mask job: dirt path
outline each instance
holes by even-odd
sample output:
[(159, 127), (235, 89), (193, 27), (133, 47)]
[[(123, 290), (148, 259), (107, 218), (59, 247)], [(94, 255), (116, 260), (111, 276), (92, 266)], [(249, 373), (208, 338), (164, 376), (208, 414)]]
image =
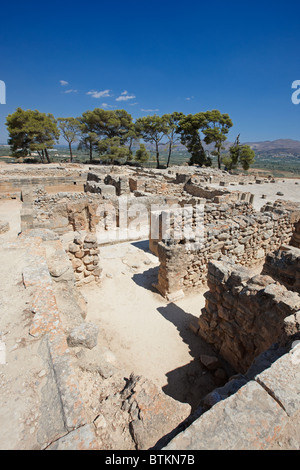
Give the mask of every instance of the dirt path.
[(114, 353), (118, 365), (129, 378), (131, 372), (142, 375), (159, 385), (167, 394), (180, 401), (188, 403), (194, 408), (205, 394), (216, 387), (211, 375), (202, 369), (199, 359), (200, 354), (212, 354), (209, 346), (192, 332), (189, 327), (190, 322), (196, 323), (204, 303), (203, 292), (199, 292), (174, 303), (167, 302), (151, 285), (156, 281), (158, 266), (157, 258), (148, 251), (148, 241), (143, 241), (102, 247), (100, 256), (104, 274), (101, 287), (85, 286), (81, 290), (88, 301), (88, 313), (87, 320), (98, 324), (101, 329), (99, 341)]
[(0, 201), (0, 220), (5, 222), (9, 222), (10, 228), (8, 232), (1, 235), (1, 242), (10, 240), (11, 241), (17, 237), (21, 230), (21, 226), (20, 213), (22, 205), (22, 201), (15, 199), (7, 200)]

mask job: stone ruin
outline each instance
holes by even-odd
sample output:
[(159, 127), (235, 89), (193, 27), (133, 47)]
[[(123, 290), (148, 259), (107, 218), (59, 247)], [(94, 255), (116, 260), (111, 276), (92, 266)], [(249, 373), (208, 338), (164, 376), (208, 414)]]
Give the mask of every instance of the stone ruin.
[[(264, 204), (260, 212), (253, 210), (252, 193), (224, 189), (225, 184), (264, 184), (249, 176), (232, 175), (216, 170), (179, 167), (167, 170), (97, 167), (72, 169), (68, 167), (30, 178), (21, 174), (13, 174), (4, 189), (22, 199), (21, 230), (15, 249), (26, 249), (26, 265), (22, 273), (24, 284), (31, 294), (30, 310), (33, 314), (30, 325), (30, 337), (40, 341), (47, 370), (48, 382), (41, 406), (46, 411), (40, 418), (38, 432), (28, 446), (45, 449), (117, 449), (121, 442), (125, 450), (144, 449), (182, 450), (213, 449), (275, 449), (284, 431), (293, 427), (300, 414), (300, 280), (299, 276), (300, 244), (300, 205), (282, 201)], [(152, 251), (157, 256), (160, 264), (155, 288), (169, 303), (205, 287), (206, 305), (199, 314), (198, 324), (192, 326), (194, 333), (213, 347), (216, 357), (201, 358), (208, 369), (216, 370), (220, 359), (226, 361), (236, 373), (205, 397), (196, 412), (189, 414), (187, 406), (172, 399), (145, 378), (133, 375), (126, 379), (98, 351), (98, 331), (96, 325), (86, 322), (87, 305), (78, 288), (87, 283), (101, 284), (101, 244), (146, 238)], [(137, 205), (147, 208), (141, 219), (142, 230), (133, 234), (122, 227), (120, 204), (125, 198), (128, 212)], [(59, 183), (84, 183), (84, 192), (61, 192), (50, 194), (44, 189), (54, 178), (60, 178)], [(180, 235), (180, 227), (184, 217), (194, 235), (188, 239)], [(199, 225), (199, 217), (203, 223), (203, 232), (192, 231)], [(115, 218), (110, 218), (108, 206), (113, 207)], [(167, 219), (169, 230), (167, 234), (162, 228)], [(57, 411), (49, 421), (49, 409)], [(151, 229), (154, 225), (158, 230), (153, 238)], [(152, 212), (153, 205), (163, 207)], [(62, 178), (55, 173), (65, 172)]]
[(77, 237), (74, 238), (73, 243), (69, 244), (68, 249), (68, 255), (73, 267), (74, 271), (75, 282), (77, 287), (92, 282), (97, 282), (99, 281), (102, 270), (99, 264), (99, 255), (100, 251), (98, 247), (97, 237), (92, 234), (87, 234), (84, 239)]

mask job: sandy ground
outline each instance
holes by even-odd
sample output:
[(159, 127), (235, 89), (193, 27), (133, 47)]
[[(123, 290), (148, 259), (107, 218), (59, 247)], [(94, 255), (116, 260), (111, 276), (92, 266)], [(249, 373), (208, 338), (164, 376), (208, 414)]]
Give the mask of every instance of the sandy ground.
[(86, 320), (98, 324), (101, 330), (99, 341), (113, 352), (117, 359), (117, 364), (128, 378), (132, 371), (151, 380), (161, 387), (165, 393), (182, 402), (189, 403), (193, 409), (205, 394), (215, 388), (213, 376), (202, 368), (199, 360), (200, 354), (213, 354), (211, 348), (188, 328), (190, 323), (197, 325), (197, 321), (205, 302), (203, 294), (206, 290), (189, 295), (174, 303), (167, 302), (151, 285), (157, 280), (158, 259), (148, 251), (148, 241), (142, 241), (101, 247), (100, 257), (103, 270), (101, 287), (87, 286), (80, 289), (88, 301), (88, 315)]
[(38, 353), (38, 343), (28, 333), (31, 320), (31, 313), (29, 309), (30, 294), (23, 284), (22, 274), (26, 261), (26, 249), (14, 246), (10, 242), (15, 240), (20, 229), (20, 222), (19, 211), (22, 204), (14, 200), (0, 202), (0, 219), (10, 222), (10, 231), (0, 236), (0, 339), (5, 349), (5, 363), (0, 362), (0, 450), (33, 448), (34, 436), (37, 430), (37, 421), (39, 417), (39, 393), (45, 379), (45, 373), (43, 361)]
[(1, 235), (1, 242), (6, 241), (13, 241), (17, 237), (21, 230), (20, 212), (22, 205), (21, 201), (14, 199), (6, 200), (0, 201), (0, 220), (5, 222), (9, 222), (10, 226), (10, 230), (7, 232)]
[[(274, 202), (277, 200), (289, 200), (293, 202), (300, 202), (300, 179), (276, 179), (276, 183), (264, 183), (260, 184), (252, 183), (254, 184), (234, 185), (228, 184), (224, 187), (231, 191), (235, 191), (235, 190), (252, 193), (255, 197), (254, 198), (253, 206), (256, 210), (260, 210), (260, 208), (268, 202)], [(221, 188), (218, 184), (213, 184), (209, 187)], [(280, 192), (285, 196), (280, 196), (275, 193)], [(266, 199), (262, 199), (262, 195), (266, 195)]]

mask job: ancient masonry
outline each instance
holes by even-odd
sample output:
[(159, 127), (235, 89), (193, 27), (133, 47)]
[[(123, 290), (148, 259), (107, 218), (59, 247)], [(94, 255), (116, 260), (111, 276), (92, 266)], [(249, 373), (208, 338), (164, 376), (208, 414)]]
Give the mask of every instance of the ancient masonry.
[[(40, 341), (48, 370), (47, 399), (44, 409), (55, 409), (56, 423), (48, 422), (46, 414), (42, 417), (34, 446), (41, 449), (115, 449), (121, 439), (125, 450), (144, 449), (185, 450), (208, 449), (275, 449), (285, 431), (300, 421), (300, 206), (286, 201), (265, 204), (259, 213), (253, 209), (253, 195), (248, 192), (229, 190), (223, 186), (238, 183), (263, 184), (262, 180), (215, 170), (181, 167), (164, 170), (148, 170), (131, 167), (115, 167), (54, 166), (43, 173), (32, 169), (35, 176), (29, 179), (27, 171), (15, 165), (13, 171), (1, 170), (1, 177), (6, 178), (1, 197), (21, 197), (21, 230), (16, 245), (27, 248), (27, 264), (23, 274), (24, 286), (31, 291), (31, 311), (30, 336)], [(171, 302), (206, 286), (205, 306), (199, 314), (198, 324), (193, 326), (193, 331), (215, 349), (215, 358), (206, 358), (207, 367), (217, 358), (224, 360), (237, 372), (224, 385), (205, 396), (198, 411), (189, 416), (186, 405), (174, 401), (145, 378), (132, 375), (127, 381), (103, 356), (93, 361), (88, 352), (97, 349), (99, 332), (96, 325), (86, 322), (87, 306), (79, 288), (90, 283), (101, 286), (101, 244), (148, 238), (150, 248), (158, 257), (160, 265), (155, 287), (164, 298)], [(138, 206), (144, 208), (140, 221), (141, 230), (131, 231), (122, 222), (124, 203), (130, 224), (135, 220)], [(71, 183), (85, 185), (82, 192), (47, 192), (46, 187)], [(0, 222), (0, 234), (4, 234), (11, 228), (4, 222)], [(188, 237), (182, 231), (183, 219), (191, 231)], [(68, 244), (61, 241), (69, 234)]]
[(83, 240), (78, 237), (75, 237), (73, 242), (68, 246), (69, 258), (75, 273), (75, 280), (77, 287), (92, 282), (99, 281), (102, 270), (99, 265), (99, 255), (100, 251), (98, 247), (97, 237), (93, 234), (87, 234)]

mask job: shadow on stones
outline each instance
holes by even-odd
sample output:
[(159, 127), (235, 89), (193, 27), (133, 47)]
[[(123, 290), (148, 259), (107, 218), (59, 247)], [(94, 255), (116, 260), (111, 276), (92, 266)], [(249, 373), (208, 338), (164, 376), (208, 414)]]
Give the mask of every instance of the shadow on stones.
[(171, 303), (164, 307), (160, 307), (157, 309), (162, 316), (176, 327), (183, 342), (189, 346), (189, 353), (192, 359), (188, 364), (177, 368), (171, 371), (166, 374), (167, 380), (167, 384), (163, 388), (164, 393), (176, 400), (183, 403), (188, 403), (191, 407), (192, 413), (198, 409), (203, 398), (209, 393), (217, 387), (213, 375), (201, 363), (199, 359), (201, 354), (206, 354), (215, 355), (211, 346), (193, 332), (189, 327), (189, 323), (197, 324), (197, 317), (186, 312), (175, 304)]
[(149, 240), (147, 239), (148, 240), (143, 240), (135, 242), (132, 242), (131, 245), (147, 253), (151, 253), (152, 254), (149, 248)]
[(152, 292), (157, 294), (158, 293), (157, 289), (154, 288), (152, 284), (156, 284), (158, 277), (159, 266), (155, 266), (157, 267), (150, 268), (142, 273), (137, 273), (132, 276), (133, 281), (139, 286), (151, 291)]

